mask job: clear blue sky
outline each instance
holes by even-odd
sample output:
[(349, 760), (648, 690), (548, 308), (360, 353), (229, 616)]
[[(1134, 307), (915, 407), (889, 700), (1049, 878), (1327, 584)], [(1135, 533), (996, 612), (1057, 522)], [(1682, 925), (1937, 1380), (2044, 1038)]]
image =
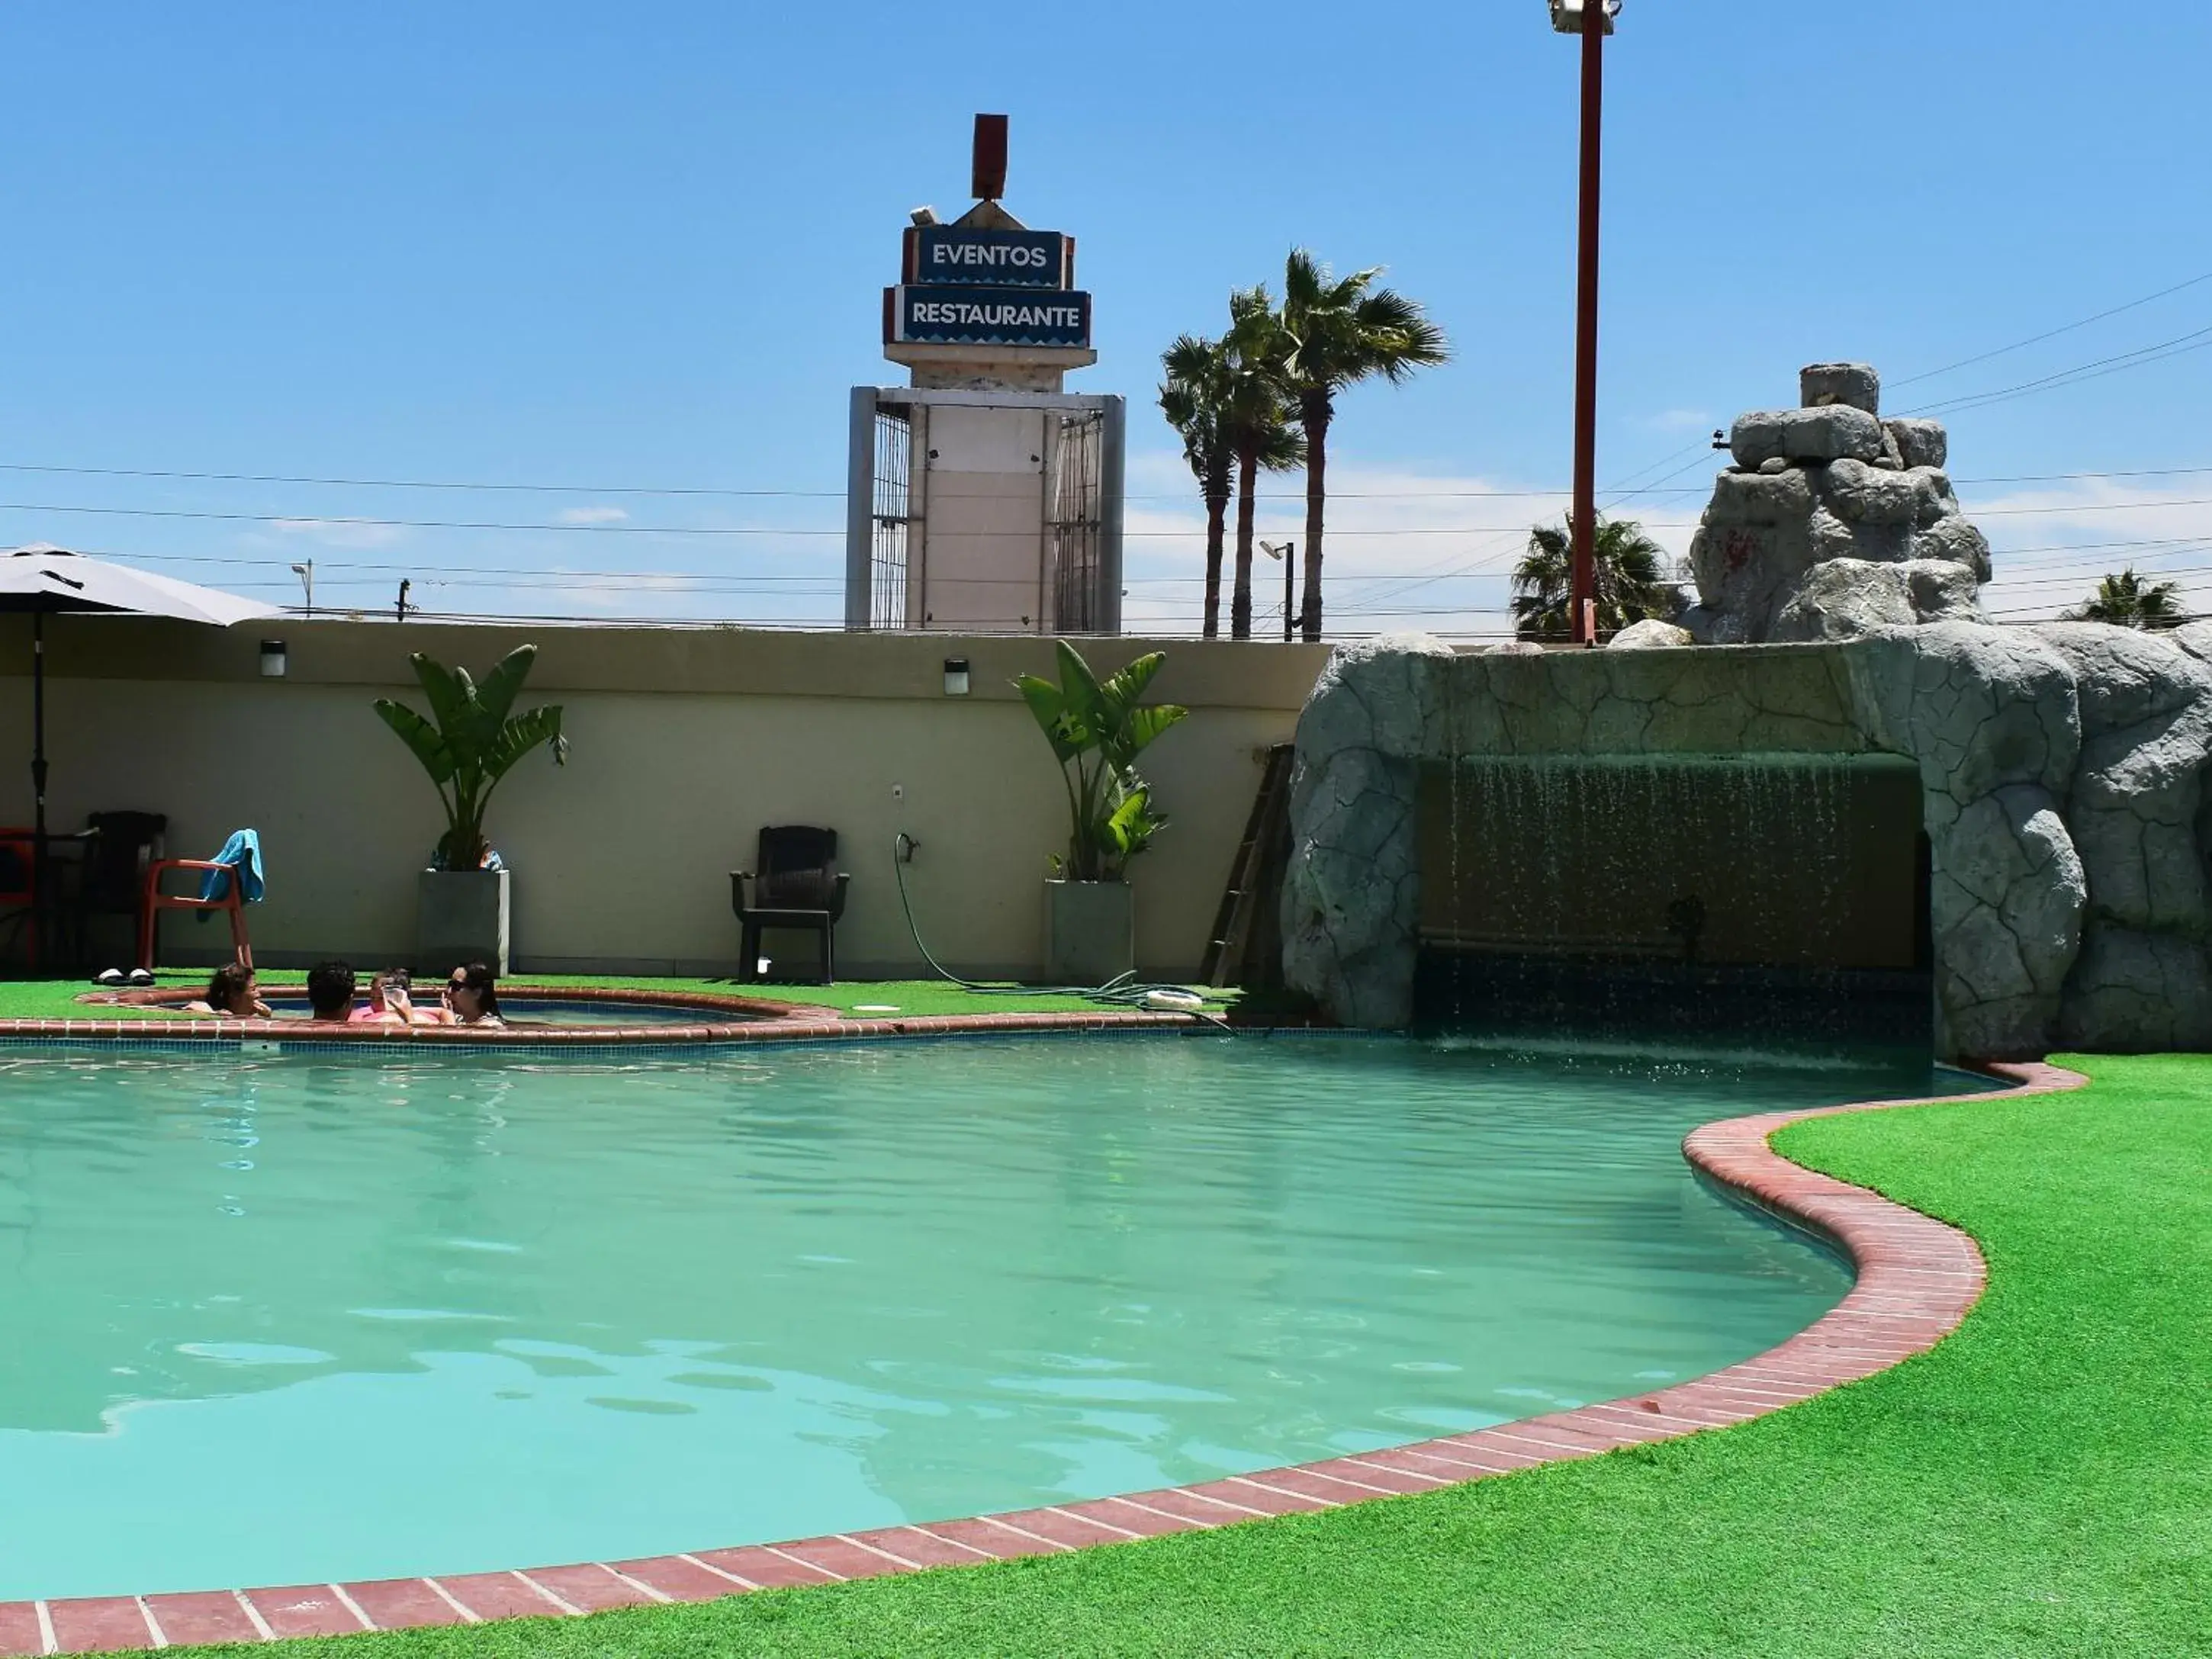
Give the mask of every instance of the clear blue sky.
[[(1502, 557), (1533, 503), (1449, 491), (1553, 489), (1568, 475), (1576, 60), (1534, 0), (1388, 8), (1105, 6), (289, 5), (14, 5), (0, 16), (9, 129), (0, 155), (0, 464), (830, 492), (842, 487), (845, 388), (902, 378), (879, 358), (878, 308), (910, 206), (964, 207), (970, 114), (1003, 109), (1013, 118), (1009, 205), (1030, 222), (1077, 234), (1103, 361), (1074, 385), (1131, 396), (1135, 492), (1175, 495), (1184, 487), (1150, 402), (1159, 349), (1179, 331), (1217, 327), (1228, 287), (1273, 275), (1294, 241), (1344, 266), (1381, 263), (1450, 331), (1459, 359), (1404, 390), (1354, 393), (1339, 427), (1346, 484), (1377, 498), (1344, 508), (1345, 610), (1434, 569)], [(1787, 6), (1631, 0), (1610, 56), (1602, 480), (1695, 461), (1665, 495), (1623, 504), (1669, 526), (1694, 517), (1711, 466), (1689, 443), (1745, 406), (1791, 401), (1800, 362), (1864, 357), (1896, 381), (2212, 271), (2205, 9), (1879, 0)], [(544, 527), (507, 532), (0, 510), (0, 544), (44, 538), (129, 556), (264, 561), (154, 567), (244, 588), (312, 554), (331, 599), (385, 605), (402, 573), (435, 608), (834, 617), (835, 537), (683, 538), (627, 533), (661, 524), (837, 530), (838, 500), (440, 493), (0, 472), (0, 501), (249, 514), (495, 521)], [(1956, 416), (1952, 469), (1963, 478), (2212, 465), (2212, 349)], [(1968, 505), (2037, 508), (1984, 521), (2024, 576), (2065, 544), (2160, 541), (2083, 559), (2212, 568), (2212, 471), (2192, 477), (1967, 487)], [(1892, 396), (1891, 408), (2013, 384), (2212, 326), (2212, 283)], [(1191, 574), (1194, 544), (1152, 533), (1132, 562), (1146, 582)], [(715, 574), (720, 592), (542, 574), (560, 570)], [(1495, 582), (1419, 589), (1439, 611), (1497, 604)], [(1173, 498), (1139, 504), (1139, 527), (1179, 532), (1187, 510)], [(554, 530), (565, 511), (625, 533)]]

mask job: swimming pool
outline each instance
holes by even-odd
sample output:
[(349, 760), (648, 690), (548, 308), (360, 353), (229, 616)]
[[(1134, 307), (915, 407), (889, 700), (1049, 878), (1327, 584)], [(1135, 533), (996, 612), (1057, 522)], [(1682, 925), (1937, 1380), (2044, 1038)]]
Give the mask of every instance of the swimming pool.
[(1675, 1144), (1691, 1124), (1753, 1110), (1979, 1086), (1908, 1063), (1513, 1051), (1405, 1038), (1126, 1036), (544, 1059), (465, 1052), (108, 1054), (0, 1050), (0, 1596), (58, 1596), (451, 1572), (700, 1548), (1129, 1491), (1414, 1440), (1694, 1376), (1767, 1346), (1834, 1304), (1849, 1277), (1831, 1256), (1712, 1196), (1687, 1171)]

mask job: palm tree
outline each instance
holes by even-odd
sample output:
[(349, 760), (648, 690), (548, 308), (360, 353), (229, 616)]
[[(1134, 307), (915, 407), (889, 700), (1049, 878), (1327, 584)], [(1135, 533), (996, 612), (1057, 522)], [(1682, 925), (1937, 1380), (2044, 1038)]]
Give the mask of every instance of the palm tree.
[(1178, 337), (1162, 356), (1165, 377), (1158, 390), (1159, 404), (1166, 419), (1182, 439), (1184, 455), (1200, 486), (1206, 513), (1206, 577), (1202, 631), (1204, 638), (1218, 638), (1226, 514), (1236, 456), (1226, 420), (1232, 369), (1226, 342), (1185, 334)]
[(1281, 327), (1290, 343), (1284, 360), (1284, 377), (1298, 413), (1307, 449), (1304, 590), (1302, 606), (1304, 636), (1309, 642), (1321, 639), (1322, 615), (1322, 585), (1328, 441), (1337, 392), (1375, 375), (1399, 384), (1416, 368), (1443, 364), (1450, 356), (1443, 330), (1426, 318), (1422, 305), (1389, 289), (1371, 289), (1382, 268), (1363, 270), (1340, 279), (1304, 249), (1293, 249), (1286, 262)]
[(1281, 377), (1286, 339), (1265, 286), (1232, 291), (1231, 298), (1231, 327), (1224, 340), (1229, 369), (1223, 408), (1224, 425), (1237, 466), (1237, 536), (1231, 611), (1231, 639), (1249, 640), (1252, 631), (1252, 581), (1257, 477), (1261, 471), (1293, 469), (1305, 459), (1305, 447), (1295, 424), (1297, 411)]
[[(1634, 521), (1608, 520), (1600, 516), (1594, 541), (1593, 556), (1598, 630), (1613, 634), (1632, 623), (1670, 609), (1666, 553)], [(1517, 637), (1527, 640), (1569, 637), (1572, 567), (1571, 518), (1562, 526), (1539, 526), (1532, 530), (1526, 554), (1513, 571), (1511, 580)]]
[(2175, 627), (2187, 618), (2178, 600), (2179, 585), (2172, 581), (2145, 581), (2130, 567), (2117, 575), (2105, 574), (2094, 595), (2086, 603), (2068, 614), (2071, 619), (2097, 622), (2148, 630)]

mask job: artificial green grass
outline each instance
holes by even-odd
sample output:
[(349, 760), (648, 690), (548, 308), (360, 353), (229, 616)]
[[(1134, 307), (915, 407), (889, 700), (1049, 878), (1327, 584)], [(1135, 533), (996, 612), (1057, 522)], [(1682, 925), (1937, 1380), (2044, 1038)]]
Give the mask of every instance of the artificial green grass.
[[(511, 976), (513, 983), (568, 987), (611, 986), (753, 996), (851, 1012), (862, 1006), (891, 1006), (906, 1015), (921, 1016), (1021, 1012), (1074, 1012), (1099, 1006), (1080, 996), (1025, 993), (1018, 995), (976, 993), (943, 981), (843, 981), (831, 986), (772, 983), (743, 984), (726, 979), (651, 978), (610, 975), (544, 975), (518, 972)], [(0, 981), (0, 1018), (64, 1018), (174, 1016), (174, 1011), (83, 1004), (76, 999), (95, 988), (82, 979)], [(162, 987), (204, 989), (209, 974), (204, 969), (162, 969), (156, 977)], [(272, 969), (258, 975), (264, 990), (298, 989), (304, 982), (303, 972)], [(1235, 1001), (1235, 992), (1206, 991), (1217, 1009)]]
[(1633, 1656), (2180, 1656), (2212, 1653), (2212, 1058), (2077, 1060), (2097, 1081), (2076, 1095), (1988, 1100), (1821, 1120), (1790, 1127), (1778, 1142), (1790, 1156), (1963, 1225), (1983, 1242), (1991, 1285), (1961, 1330), (1929, 1355), (1784, 1413), (1724, 1431), (1403, 1499), (1054, 1558), (563, 1621), (540, 1620), (236, 1649), (241, 1659), (429, 1659), (433, 1656), (702, 1659), (708, 1655), (1363, 1655)]

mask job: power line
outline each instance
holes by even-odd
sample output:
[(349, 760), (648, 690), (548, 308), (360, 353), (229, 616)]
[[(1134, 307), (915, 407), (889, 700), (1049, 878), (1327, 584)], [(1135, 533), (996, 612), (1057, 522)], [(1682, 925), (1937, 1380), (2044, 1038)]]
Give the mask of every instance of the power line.
[(746, 489), (693, 486), (596, 485), (332, 477), (9, 463), (0, 463), (0, 471), (182, 481), (221, 482), (447, 491), (640, 495), (843, 499), (846, 491)]
[(2212, 473), (2212, 466), (2095, 471), (2079, 471), (2033, 475), (2017, 475), (1953, 478), (1954, 485), (1965, 486), (2031, 483), (2087, 481), (2205, 475)]
[[(695, 486), (594, 485), (457, 480), (426, 480), (126, 468), (3, 462), (0, 472), (66, 476), (449, 491), (756, 499), (842, 500), (845, 491)], [(1417, 490), (1332, 490), (1330, 501), (1547, 500), (1571, 495), (1565, 485), (1550, 488)], [(1954, 477), (1960, 486), (2190, 476), (2212, 473), (2211, 466)], [(362, 518), (335, 520), (314, 514), (266, 515), (274, 521), (315, 521), (468, 528), (496, 527), (473, 524)], [(1618, 500), (1656, 495), (1694, 495), (1704, 493), (1704, 486), (1667, 487), (1664, 481), (1631, 489), (1626, 481), (1604, 493)], [(652, 526), (551, 525), (520, 527), (574, 530), (622, 530), (635, 533), (685, 533)], [(1188, 501), (1189, 492), (1125, 495), (1127, 501)], [(1261, 491), (1256, 500), (1302, 504), (1303, 491)], [(1629, 476), (1630, 480), (1656, 470), (1685, 452), (1680, 451)], [(154, 511), (150, 509), (48, 507), (56, 511)], [(1703, 450), (1706, 439), (1687, 447)]]
[[(2099, 580), (2110, 572), (2086, 570), (2062, 575), (2011, 580), (2002, 585), (2008, 589), (2027, 589), (2077, 585), (2086, 580)], [(2164, 578), (2174, 578), (2212, 574), (2212, 567), (2200, 565), (2165, 568), (2138, 573)]]
[[(204, 521), (272, 524), (303, 529), (434, 529), (507, 532), (720, 537), (763, 536), (844, 538), (846, 528), (772, 526), (693, 526), (409, 520), (360, 516), (330, 516), (0, 501), (0, 510)], [(1439, 526), (1333, 529), (1333, 538), (1363, 538), (1521, 532), (1522, 526)], [(1125, 539), (1183, 539), (1203, 532), (1197, 528), (1125, 532)], [(1036, 540), (1036, 531), (969, 532), (969, 536)], [(1658, 528), (1690, 528), (1687, 521), (1656, 524)]]
[[(1504, 555), (1486, 552), (1454, 566), (1439, 560), (1446, 568), (1439, 571), (1433, 564), (1429, 570), (1406, 580), (1404, 585), (1375, 598), (1394, 598), (1412, 592), (1431, 581), (1481, 573)], [(1710, 440), (1701, 438), (1626, 476), (1622, 483), (1654, 471), (1692, 451), (1706, 451)], [(1617, 485), (1601, 493), (1607, 498), (1600, 507), (1614, 506), (1635, 495), (1656, 491), (1657, 484), (1642, 489), (1626, 490)], [(1527, 527), (1516, 526), (1492, 531), (1470, 530), (1465, 533), (1483, 533), (1493, 539), (1525, 534)], [(1662, 477), (1656, 483), (1662, 485), (1701, 463), (1701, 455)], [(1659, 529), (1685, 529), (1695, 527), (1688, 523), (1668, 524), (1653, 523), (1650, 527)]]
[[(2086, 555), (2103, 554), (2103, 558), (2087, 558), (2087, 562), (2106, 562), (2113, 550), (2130, 551), (2128, 556), (2142, 558), (2146, 562), (2179, 556), (2186, 552), (2212, 545), (2212, 536), (2067, 544), (2037, 550), (1996, 550), (1991, 556), (2002, 564), (1996, 580), (2006, 580), (2016, 571), (2051, 568), (2084, 562)], [(2021, 556), (2032, 550), (2051, 556), (2039, 557)]]
[(2211, 281), (2212, 271), (2191, 277), (2173, 286), (2093, 315), (1940, 368), (1891, 382), (1893, 388), (1914, 384), (1998, 357), (2083, 328)]
[[(1571, 489), (1563, 487), (1555, 489), (1376, 491), (1365, 492), (1330, 489), (1328, 501), (1395, 501), (1472, 499), (1548, 499), (1571, 496)], [(1133, 501), (1190, 501), (1195, 490), (1164, 495), (1127, 495), (1123, 499)], [(1262, 491), (1255, 494), (1255, 501), (1304, 503), (1306, 498), (1303, 492), (1291, 491), (1274, 492)], [(1696, 495), (1703, 492), (1697, 487), (1672, 489), (1649, 488), (1627, 491), (1628, 495)]]
[(436, 520), (90, 506), (0, 501), (0, 510), (209, 521), (262, 523), (302, 528), (396, 528), (630, 535), (726, 536), (844, 536), (844, 528), (819, 529), (769, 526), (678, 526), (596, 524), (531, 524), (507, 522)]
[(2212, 505), (2212, 498), (2182, 498), (2129, 502), (2103, 502), (2036, 507), (1975, 508), (1967, 516), (1977, 519), (2007, 516), (2075, 516), (2092, 513), (2148, 511)]
[(2212, 345), (2212, 326), (2208, 326), (2154, 345), (2094, 361), (2011, 386), (1922, 405), (1903, 412), (1908, 415), (1954, 414), (1985, 407), (2045, 391), (2069, 386), (2202, 349)]

